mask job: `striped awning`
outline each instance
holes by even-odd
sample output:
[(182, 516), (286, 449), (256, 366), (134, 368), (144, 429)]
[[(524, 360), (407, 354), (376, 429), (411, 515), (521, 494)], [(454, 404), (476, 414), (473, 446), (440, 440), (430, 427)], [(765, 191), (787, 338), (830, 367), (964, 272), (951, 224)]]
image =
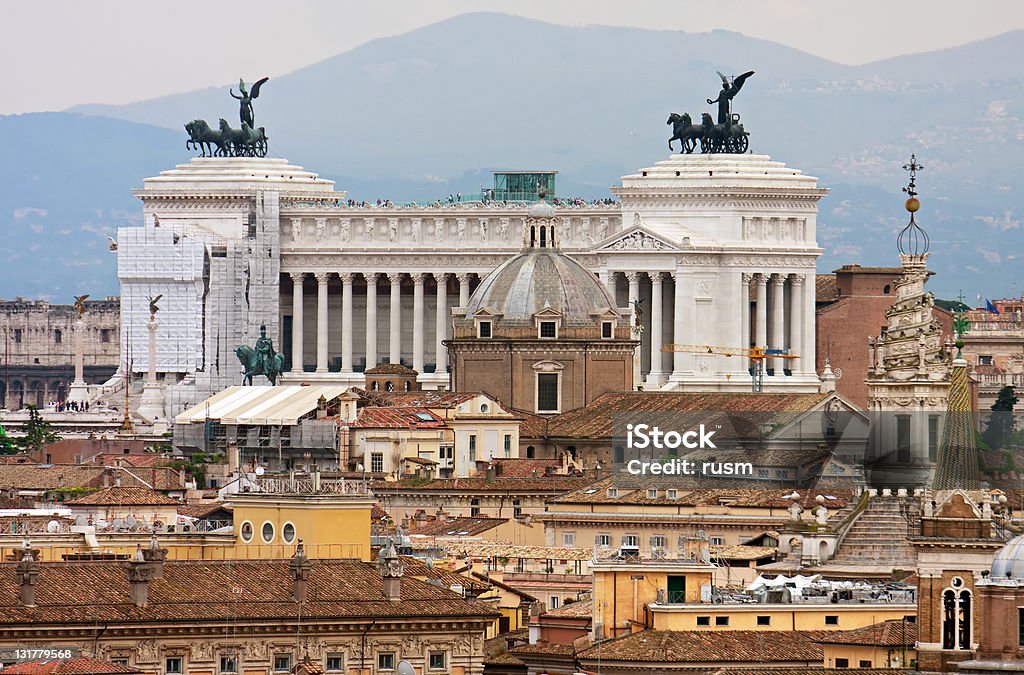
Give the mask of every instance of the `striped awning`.
[(347, 392), (348, 387), (337, 385), (281, 385), (277, 386), (232, 386), (205, 400), (176, 416), (174, 422), (178, 424), (203, 423), (213, 421), (228, 425), (295, 425), (305, 415), (315, 410), (321, 396), (329, 402)]

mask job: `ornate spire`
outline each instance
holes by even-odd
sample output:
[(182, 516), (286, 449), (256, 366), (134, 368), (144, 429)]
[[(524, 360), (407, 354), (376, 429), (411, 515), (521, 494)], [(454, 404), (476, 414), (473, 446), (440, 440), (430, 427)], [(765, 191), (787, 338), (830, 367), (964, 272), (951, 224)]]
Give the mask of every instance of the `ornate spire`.
[(909, 195), (904, 206), (910, 214), (910, 219), (908, 223), (900, 232), (897, 239), (898, 250), (902, 256), (911, 256), (915, 258), (927, 256), (929, 248), (929, 238), (925, 230), (916, 223), (914, 214), (920, 209), (920, 202), (917, 198), (916, 185), (916, 173), (925, 167), (916, 162), (916, 155), (912, 154), (910, 163), (904, 165), (903, 169), (909, 172), (910, 176), (909, 185), (902, 190)]

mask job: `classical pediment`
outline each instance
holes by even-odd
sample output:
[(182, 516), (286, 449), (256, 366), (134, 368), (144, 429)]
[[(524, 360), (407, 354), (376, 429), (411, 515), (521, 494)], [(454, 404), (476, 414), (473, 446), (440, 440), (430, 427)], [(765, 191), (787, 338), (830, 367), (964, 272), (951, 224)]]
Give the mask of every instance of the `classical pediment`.
[[(596, 248), (597, 251), (604, 251), (633, 250), (675, 252), (682, 251), (683, 247), (660, 234), (654, 232), (642, 225), (636, 225), (626, 230), (616, 234), (599, 243)], [(685, 246), (688, 242), (689, 238), (685, 238), (683, 242)]]

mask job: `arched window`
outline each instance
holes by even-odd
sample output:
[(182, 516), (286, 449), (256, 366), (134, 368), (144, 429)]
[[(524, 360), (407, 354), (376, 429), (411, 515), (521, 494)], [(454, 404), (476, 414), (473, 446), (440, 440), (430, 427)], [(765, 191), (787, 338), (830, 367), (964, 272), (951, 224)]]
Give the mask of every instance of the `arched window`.
[(887, 285), (884, 286), (883, 290), (883, 294), (887, 295), (891, 293), (891, 286), (887, 284)]
[(532, 249), (535, 245), (536, 239), (536, 227), (531, 224), (530, 231), (530, 246)]
[(542, 226), (540, 229), (540, 247), (545, 249), (546, 243), (546, 228)]
[(971, 619), (972, 603), (971, 592), (967, 589), (962, 588), (964, 581), (959, 577), (954, 577), (951, 583), (952, 588), (944, 590), (942, 596), (942, 648), (950, 650), (969, 650), (971, 646)]
[(385, 386), (385, 391), (389, 392), (394, 391), (394, 386), (392, 382), (390, 381), (386, 381)]

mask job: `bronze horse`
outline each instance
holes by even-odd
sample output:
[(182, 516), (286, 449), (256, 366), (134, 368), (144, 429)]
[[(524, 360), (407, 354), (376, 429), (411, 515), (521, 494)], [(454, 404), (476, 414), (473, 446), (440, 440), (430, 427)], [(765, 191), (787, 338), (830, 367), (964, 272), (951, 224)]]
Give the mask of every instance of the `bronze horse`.
[(254, 129), (243, 121), (241, 129), (232, 129), (227, 121), (221, 117), (220, 122), (220, 133), (232, 150), (232, 154), (237, 157), (248, 156), (265, 156), (267, 151), (267, 138), (264, 127)]
[(241, 345), (235, 348), (235, 353), (244, 368), (243, 375), (243, 384), (252, 385), (252, 379), (254, 375), (265, 375), (272, 385), (275, 385), (278, 377), (283, 371), (284, 367), (282, 354), (277, 353), (273, 354), (269, 368), (265, 368), (255, 350), (245, 345)]
[[(186, 143), (186, 149), (201, 149), (201, 157), (223, 156), (227, 152), (225, 139), (221, 133), (211, 128), (204, 119), (196, 119), (184, 125), (190, 139)], [(215, 150), (210, 146), (217, 146)]]
[(690, 115), (687, 113), (680, 114), (672, 112), (666, 123), (673, 126), (673, 136), (668, 140), (669, 150), (673, 152), (672, 141), (679, 140), (681, 144), (681, 152), (692, 153), (697, 146), (698, 142), (702, 142), (704, 134), (704, 127), (701, 125), (693, 125)]

